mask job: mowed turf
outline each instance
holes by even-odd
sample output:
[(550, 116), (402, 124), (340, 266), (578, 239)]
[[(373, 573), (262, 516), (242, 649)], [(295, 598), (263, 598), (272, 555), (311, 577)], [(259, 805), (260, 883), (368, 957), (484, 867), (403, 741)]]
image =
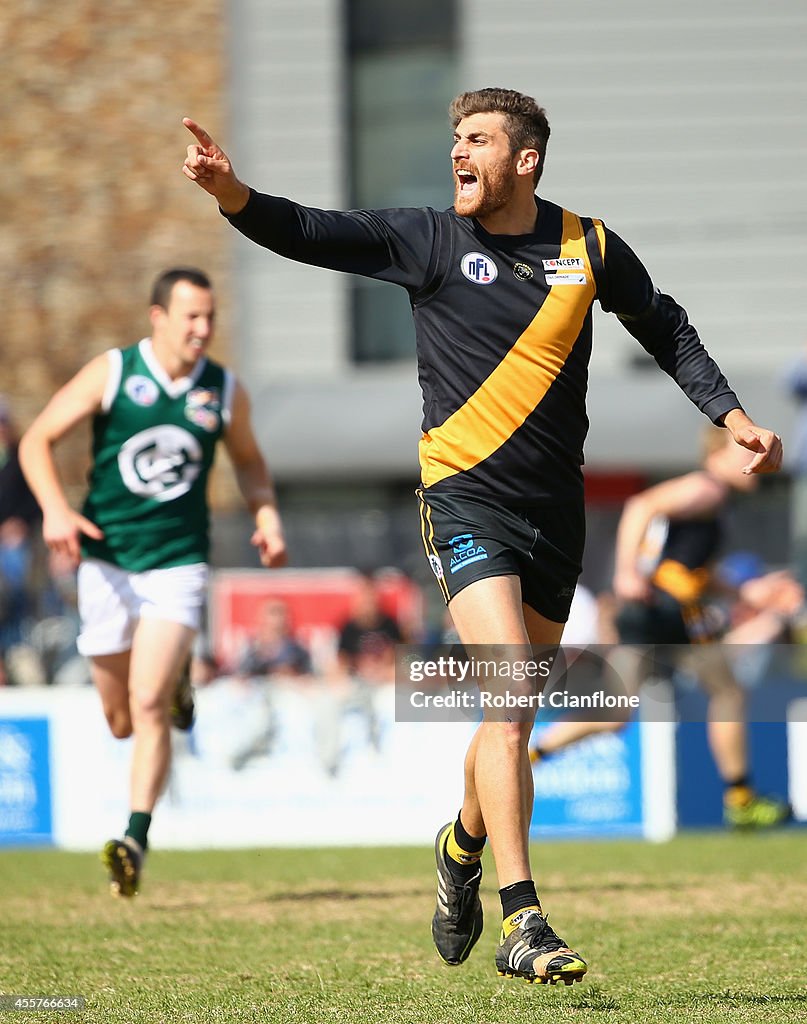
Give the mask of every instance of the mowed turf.
[[(591, 972), (580, 985), (553, 988), (498, 978), (493, 963), (499, 917), (491, 864), (483, 891), (487, 926), (469, 961), (459, 969), (443, 966), (432, 948), (429, 925), (435, 900), (432, 851), (426, 848), (164, 852), (152, 853), (140, 895), (130, 902), (110, 898), (97, 856), (49, 851), (0, 852), (0, 992), (29, 995), (85, 995), (88, 1007), (80, 1019), (107, 1024), (122, 1022), (444, 1022), (450, 1024), (520, 1024), (525, 1021), (682, 1022), (807, 1021), (807, 974), (805, 833), (792, 828), (773, 835), (692, 834), (663, 845), (609, 842), (537, 845), (533, 852), (540, 890), (555, 930), (588, 959)], [(0, 1021), (79, 1020), (73, 1013), (0, 1013)]]

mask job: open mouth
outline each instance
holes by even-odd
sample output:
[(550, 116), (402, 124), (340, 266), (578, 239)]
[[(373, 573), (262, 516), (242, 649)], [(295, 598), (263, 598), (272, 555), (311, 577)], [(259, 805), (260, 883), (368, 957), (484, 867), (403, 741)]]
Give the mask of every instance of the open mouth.
[(478, 183), (477, 177), (467, 170), (457, 170), (456, 175), (458, 183), (458, 190), (460, 194), (465, 195), (473, 194), (476, 190)]

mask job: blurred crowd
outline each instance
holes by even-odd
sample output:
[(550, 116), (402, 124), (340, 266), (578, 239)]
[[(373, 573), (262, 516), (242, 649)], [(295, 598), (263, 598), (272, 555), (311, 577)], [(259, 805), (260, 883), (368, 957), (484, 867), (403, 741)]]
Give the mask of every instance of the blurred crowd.
[(75, 572), (71, 564), (58, 555), (48, 554), (41, 543), (39, 509), (21, 471), (18, 456), (18, 435), (8, 401), (0, 395), (0, 685), (89, 684), (89, 670), (75, 648), (79, 626), (77, 609)]
[[(335, 625), (326, 642), (294, 620), (290, 607), (281, 597), (264, 599), (256, 615), (254, 627), (236, 655), (223, 659), (208, 635), (203, 634), (196, 644), (192, 675), (197, 688), (220, 684), (246, 693), (262, 693), (274, 680), (325, 690), (333, 706), (329, 714), (335, 718), (353, 708), (366, 715), (371, 743), (375, 731), (367, 695), (370, 689), (394, 681), (396, 644), (421, 644), (426, 652), (455, 639), (448, 615), (426, 622), (399, 622), (384, 599), (377, 574), (358, 574), (349, 616)], [(49, 554), (40, 541), (40, 512), (21, 472), (17, 454), (18, 438), (8, 401), (0, 395), (0, 685), (90, 685), (89, 671), (75, 648), (79, 628), (74, 568), (57, 555)], [(807, 640), (807, 621), (803, 586), (789, 568), (770, 568), (753, 551), (733, 551), (717, 564), (709, 607), (725, 643), (756, 644)], [(563, 640), (570, 645), (611, 644), (617, 641), (615, 619), (619, 604), (608, 589), (596, 595), (580, 585)]]

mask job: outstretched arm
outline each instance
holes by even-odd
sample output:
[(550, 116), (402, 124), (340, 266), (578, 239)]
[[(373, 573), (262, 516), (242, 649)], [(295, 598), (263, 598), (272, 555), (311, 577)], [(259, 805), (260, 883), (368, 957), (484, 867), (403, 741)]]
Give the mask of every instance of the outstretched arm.
[(246, 204), (250, 195), (249, 187), (238, 179), (227, 156), (221, 148), (201, 126), (190, 118), (184, 117), (183, 124), (195, 137), (198, 143), (188, 146), (183, 169), (183, 173), (216, 199), (222, 211), (226, 214), (231, 215), (240, 212)]
[(286, 545), (277, 505), (273, 481), (252, 429), (248, 396), (240, 383), (236, 381), (230, 423), (224, 435), (224, 442), (233, 464), (239, 488), (249, 509), (255, 517), (256, 528), (251, 538), (251, 543), (258, 548), (261, 564), (272, 568), (284, 566), (287, 560)]
[(235, 228), (254, 242), (282, 256), (302, 263), (370, 277), (400, 285), (415, 293), (431, 284), (429, 273), (435, 274), (432, 257), (437, 230), (434, 211), (424, 209), (328, 211), (303, 206), (288, 199), (255, 191), (238, 179), (226, 154), (204, 129), (190, 118), (184, 118), (183, 123), (198, 141), (189, 147), (182, 169), (187, 177), (217, 199), (221, 211)]

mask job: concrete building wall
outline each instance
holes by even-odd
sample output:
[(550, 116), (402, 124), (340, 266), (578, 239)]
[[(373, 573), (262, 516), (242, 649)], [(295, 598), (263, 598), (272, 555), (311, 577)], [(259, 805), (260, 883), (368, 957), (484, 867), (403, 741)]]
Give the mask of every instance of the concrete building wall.
[[(778, 0), (763, 6), (744, 0), (655, 5), (629, 0), (606, 5), (590, 0), (566, 6), (525, 0), (460, 0), (460, 88), (499, 84), (530, 91), (548, 108), (553, 129), (542, 193), (580, 212), (602, 217), (638, 251), (660, 288), (679, 299), (755, 418), (789, 431), (794, 412), (781, 393), (779, 373), (805, 342), (801, 305), (802, 269), (807, 253), (807, 200), (801, 181), (807, 146), (802, 110), (807, 92), (807, 10), (799, 0)], [(345, 361), (346, 285), (340, 276), (288, 265), (239, 244), (246, 358), (257, 386), (262, 429), (277, 452), (277, 469), (290, 479), (318, 475), (404, 475), (413, 471), (419, 402), (412, 366), (353, 368)], [(236, 81), (247, 83), (234, 96), (236, 136), (259, 182), (313, 205), (340, 205), (346, 166), (309, 165), (298, 151), (300, 118), (312, 120), (313, 133), (337, 150), (345, 113), (327, 92), (338, 79), (342, 40), (334, 6), (322, 0), (305, 0), (304, 9), (279, 2), (262, 46), (259, 0), (242, 0), (235, 27)], [(682, 464), (682, 452), (693, 450), (703, 418), (653, 366), (647, 372), (642, 350), (614, 319), (597, 312), (591, 386), (589, 464), (662, 469)], [(274, 101), (287, 64), (297, 66), (307, 85), (289, 104), (292, 116), (272, 142)], [(652, 446), (637, 425), (654, 421), (660, 425)]]
[[(289, 197), (314, 208), (343, 208), (346, 194), (346, 137), (341, 5), (328, 0), (235, 0), (228, 8), (231, 16), (230, 91), (232, 158), (240, 176), (259, 190)], [(348, 280), (323, 270), (301, 267), (233, 236), (239, 313), (237, 350), (241, 364), (249, 368), (250, 386), (255, 389), (304, 377), (341, 375), (345, 368)]]

